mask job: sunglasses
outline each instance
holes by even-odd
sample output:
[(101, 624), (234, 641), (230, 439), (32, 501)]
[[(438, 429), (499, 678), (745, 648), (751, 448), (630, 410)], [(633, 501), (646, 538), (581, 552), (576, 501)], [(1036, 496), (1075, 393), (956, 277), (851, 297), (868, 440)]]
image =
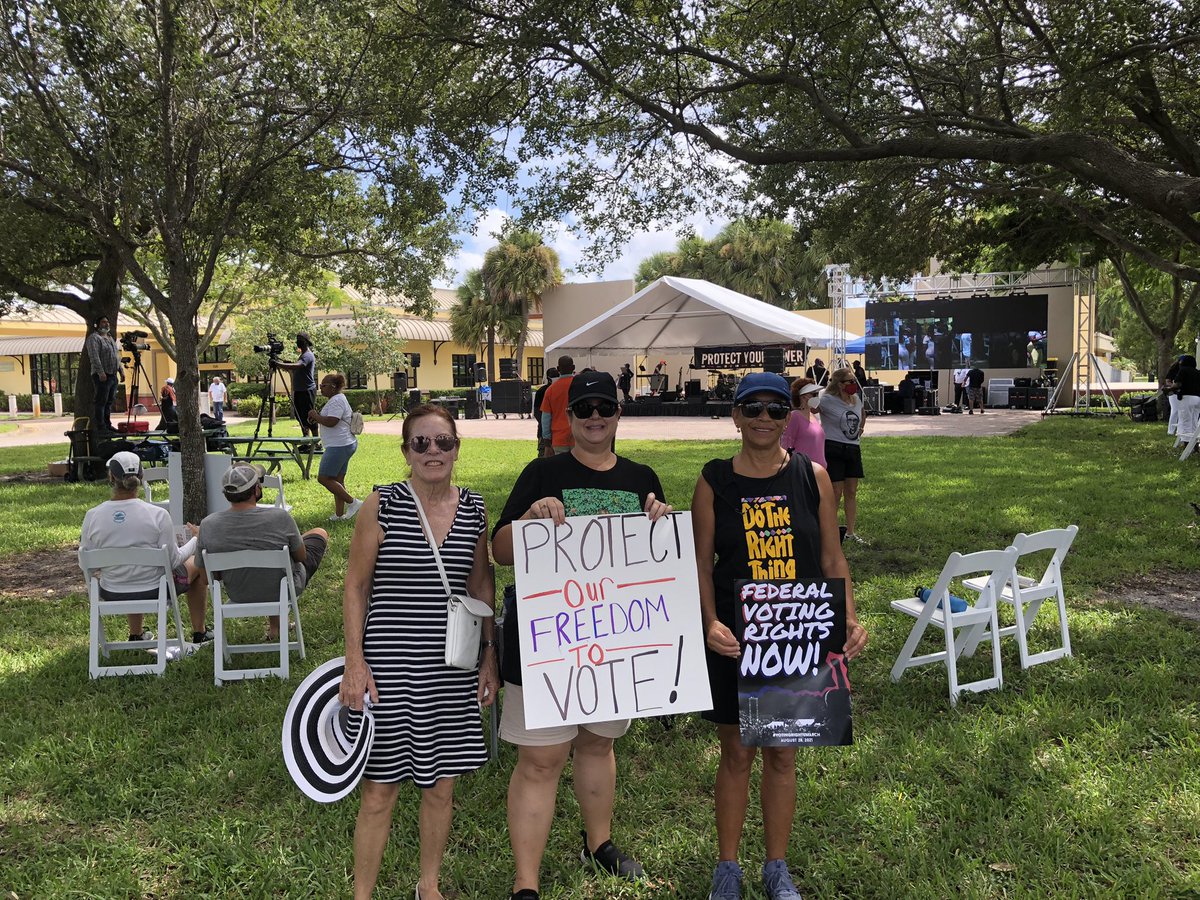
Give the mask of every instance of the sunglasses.
[(615, 415), (619, 407), (617, 403), (609, 400), (602, 400), (596, 403), (586, 400), (581, 400), (571, 405), (570, 408), (574, 416), (581, 419), (587, 419), (591, 417), (593, 412), (598, 412), (602, 418), (610, 418)]
[(752, 419), (758, 418), (765, 409), (771, 419), (778, 421), (785, 419), (790, 411), (790, 406), (778, 402), (748, 401), (738, 404), (745, 417)]
[(416, 436), (406, 442), (406, 446), (418, 454), (422, 455), (428, 452), (433, 444), (440, 450), (447, 453), (460, 446), (460, 439), (448, 434), (440, 434), (432, 438), (421, 435)]

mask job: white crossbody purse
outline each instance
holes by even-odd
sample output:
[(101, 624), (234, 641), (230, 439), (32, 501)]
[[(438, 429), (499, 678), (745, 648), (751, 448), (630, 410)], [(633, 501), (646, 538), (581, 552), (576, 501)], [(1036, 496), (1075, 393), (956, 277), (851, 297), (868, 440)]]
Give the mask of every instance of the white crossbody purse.
[(474, 670), (478, 666), (482, 633), (482, 621), (495, 615), (493, 605), (466, 595), (452, 593), (438, 546), (422, 505), (410, 482), (408, 487), (419, 516), (424, 534), (432, 550), (447, 597), (447, 619), (444, 661), (449, 666), (466, 670)]

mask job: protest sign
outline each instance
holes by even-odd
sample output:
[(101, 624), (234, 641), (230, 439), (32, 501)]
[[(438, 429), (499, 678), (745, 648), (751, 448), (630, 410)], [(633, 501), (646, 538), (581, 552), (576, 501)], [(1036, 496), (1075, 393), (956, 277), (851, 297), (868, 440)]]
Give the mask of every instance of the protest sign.
[(569, 517), (558, 527), (549, 519), (513, 521), (514, 561), (526, 725), (535, 728), (711, 709), (704, 650), (690, 512), (674, 512), (652, 523), (644, 513)]
[(739, 720), (742, 743), (748, 746), (843, 745), (852, 743), (850, 687), (843, 650), (846, 639), (846, 609), (844, 580), (818, 578), (805, 580), (737, 582), (740, 636), (743, 646), (739, 667)]

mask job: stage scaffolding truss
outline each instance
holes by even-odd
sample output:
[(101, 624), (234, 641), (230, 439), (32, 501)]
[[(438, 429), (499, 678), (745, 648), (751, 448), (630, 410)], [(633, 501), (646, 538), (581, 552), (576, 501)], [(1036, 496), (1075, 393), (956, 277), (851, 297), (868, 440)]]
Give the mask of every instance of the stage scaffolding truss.
[[(871, 300), (900, 294), (923, 298), (1021, 294), (1044, 289), (1070, 287), (1075, 298), (1075, 331), (1070, 361), (1059, 372), (1059, 379), (1048, 399), (1044, 414), (1115, 415), (1119, 413), (1095, 351), (1096, 270), (1075, 267), (1036, 270), (1028, 272), (1005, 272), (916, 275), (899, 291), (889, 285), (865, 287), (861, 293)], [(835, 264), (826, 267), (832, 326), (834, 333), (832, 355), (834, 368), (846, 367), (846, 303), (852, 287), (849, 264)]]

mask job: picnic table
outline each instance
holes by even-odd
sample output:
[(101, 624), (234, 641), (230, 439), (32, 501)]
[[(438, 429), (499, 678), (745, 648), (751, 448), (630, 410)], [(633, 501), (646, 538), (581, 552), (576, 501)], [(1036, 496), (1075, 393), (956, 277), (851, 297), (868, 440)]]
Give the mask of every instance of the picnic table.
[[(266, 464), (268, 473), (272, 473), (280, 469), (283, 462), (290, 460), (295, 462), (300, 469), (304, 480), (309, 480), (313, 458), (320, 453), (318, 438), (313, 436), (297, 437), (288, 437), (254, 436), (230, 436), (223, 438), (231, 448), (235, 460), (262, 463)], [(238, 444), (245, 445), (245, 449), (239, 453)]]

